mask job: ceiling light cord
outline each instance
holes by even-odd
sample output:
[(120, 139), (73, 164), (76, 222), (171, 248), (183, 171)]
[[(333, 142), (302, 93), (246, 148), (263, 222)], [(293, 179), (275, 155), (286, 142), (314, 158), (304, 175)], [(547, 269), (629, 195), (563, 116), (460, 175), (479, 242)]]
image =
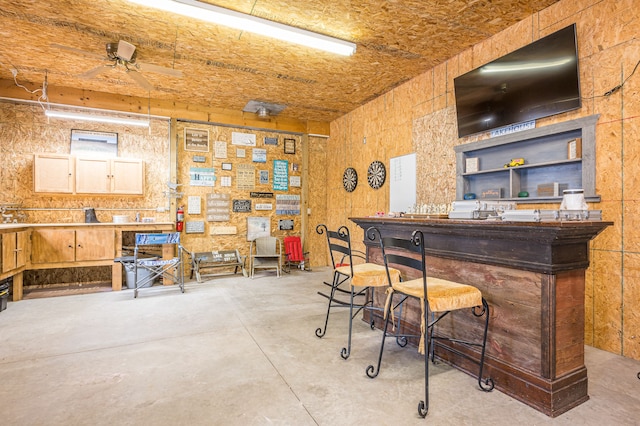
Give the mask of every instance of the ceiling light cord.
[(42, 88), (36, 89), (32, 91), (17, 81), (18, 70), (16, 68), (12, 68), (11, 71), (16, 86), (23, 89), (29, 93), (34, 95), (40, 93), (40, 95), (37, 100), (38, 104), (45, 110), (47, 109), (44, 103), (48, 103), (48, 96), (47, 92), (48, 86), (48, 81), (47, 70), (45, 70), (45, 74)]

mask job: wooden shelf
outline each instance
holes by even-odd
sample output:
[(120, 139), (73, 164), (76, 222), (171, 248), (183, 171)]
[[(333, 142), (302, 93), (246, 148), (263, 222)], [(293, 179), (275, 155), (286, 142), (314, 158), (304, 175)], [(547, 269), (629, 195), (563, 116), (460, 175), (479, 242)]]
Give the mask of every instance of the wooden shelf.
[[(586, 201), (599, 202), (601, 197), (595, 193), (595, 127), (599, 114), (574, 120), (492, 138), (454, 147), (456, 154), (456, 199), (461, 201), (466, 193), (475, 193), (480, 200), (482, 192), (489, 190), (500, 190), (502, 194), (500, 198), (485, 199), (528, 203), (561, 202), (562, 195), (537, 197), (538, 185), (553, 183), (563, 184), (572, 189), (583, 189)], [(582, 154), (580, 158), (568, 159), (568, 143), (576, 139), (581, 141)], [(470, 158), (477, 158), (479, 171), (465, 172), (466, 161)], [(505, 168), (504, 165), (514, 158), (524, 158), (525, 165)], [(525, 198), (521, 198), (517, 196), (520, 191), (527, 191), (532, 196)]]

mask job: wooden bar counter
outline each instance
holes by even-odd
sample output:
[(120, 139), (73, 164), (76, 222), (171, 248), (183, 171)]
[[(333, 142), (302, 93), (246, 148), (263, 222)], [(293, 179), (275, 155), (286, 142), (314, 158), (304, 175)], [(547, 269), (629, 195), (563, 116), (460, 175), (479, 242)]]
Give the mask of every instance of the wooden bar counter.
[[(365, 231), (371, 226), (376, 226), (384, 236), (397, 236), (409, 238), (414, 230), (419, 229), (424, 233), (429, 275), (473, 285), (481, 290), (490, 307), (486, 370), (493, 379), (497, 389), (553, 418), (588, 400), (587, 372), (584, 362), (584, 329), (585, 271), (589, 265), (589, 245), (591, 240), (613, 223), (586, 221), (520, 223), (485, 220), (461, 220), (364, 217), (350, 219)], [(438, 330), (459, 337), (482, 333), (478, 320), (455, 313)], [(458, 353), (446, 349), (447, 341), (437, 341), (436, 356), (470, 374), (477, 375), (474, 364)], [(369, 261), (382, 263), (379, 245), (364, 236)], [(475, 359), (479, 359), (479, 351), (456, 344), (455, 350), (461, 351)], [(408, 312), (409, 328), (419, 327), (417, 314)]]

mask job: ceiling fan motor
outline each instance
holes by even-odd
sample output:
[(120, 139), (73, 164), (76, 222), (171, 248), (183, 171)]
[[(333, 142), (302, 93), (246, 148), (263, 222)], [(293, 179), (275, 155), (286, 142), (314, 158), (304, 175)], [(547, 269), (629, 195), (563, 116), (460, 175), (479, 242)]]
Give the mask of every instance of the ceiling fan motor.
[(106, 50), (108, 57), (112, 60), (121, 60), (132, 63), (135, 62), (136, 51), (136, 47), (134, 45), (122, 40), (117, 43), (106, 43)]

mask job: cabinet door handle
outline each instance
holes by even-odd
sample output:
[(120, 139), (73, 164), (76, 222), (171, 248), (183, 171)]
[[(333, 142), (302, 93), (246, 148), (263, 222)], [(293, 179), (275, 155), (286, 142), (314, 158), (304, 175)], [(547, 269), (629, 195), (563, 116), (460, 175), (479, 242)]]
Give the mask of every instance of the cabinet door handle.
[(82, 248), (82, 245), (80, 244), (78, 244), (78, 248)]
[(69, 244), (68, 247), (69, 248), (73, 248), (73, 246)]

